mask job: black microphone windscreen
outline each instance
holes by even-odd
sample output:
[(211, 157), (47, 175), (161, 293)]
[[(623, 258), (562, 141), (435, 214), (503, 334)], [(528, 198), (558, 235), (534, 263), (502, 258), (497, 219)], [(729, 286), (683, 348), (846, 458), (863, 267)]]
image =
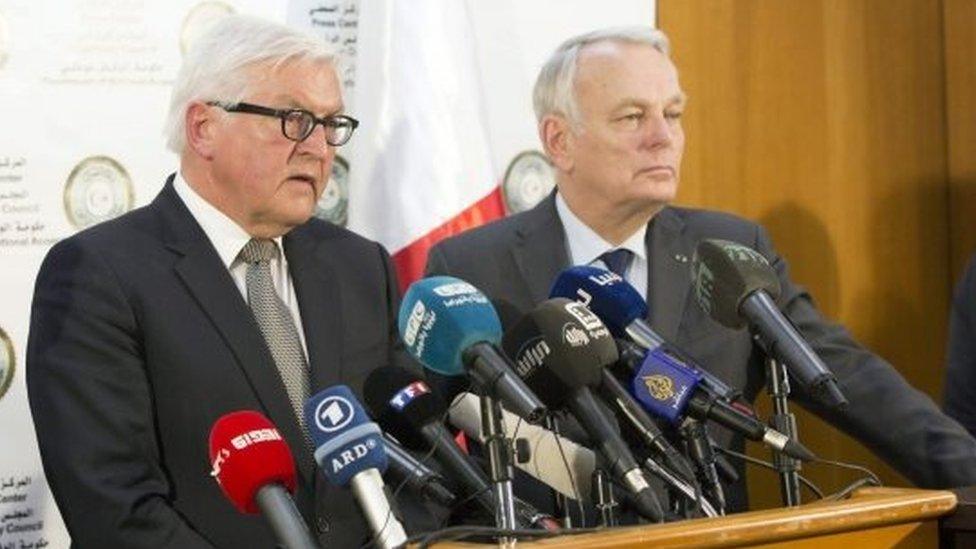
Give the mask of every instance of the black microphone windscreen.
[(511, 358), (515, 368), (515, 372), (542, 401), (548, 408), (562, 408), (572, 392), (571, 388), (549, 368), (544, 366), (553, 349), (544, 338), (540, 328), (531, 314), (526, 314), (513, 325), (503, 336), (502, 347), (505, 354)]
[(583, 386), (598, 386), (601, 382), (601, 368), (617, 360), (617, 350), (610, 332), (597, 316), (581, 304), (564, 298), (553, 298), (542, 303), (516, 323), (503, 337), (503, 346), (507, 354), (513, 358), (517, 372), (549, 407), (562, 407), (575, 388)]
[(726, 327), (735, 329), (743, 326), (745, 321), (739, 312), (739, 306), (742, 300), (757, 290), (765, 290), (774, 300), (779, 297), (781, 289), (778, 278), (765, 257), (753, 249), (738, 243), (719, 239), (705, 239), (698, 244), (692, 262), (692, 283), (698, 304), (715, 320)]
[(602, 368), (610, 366), (619, 359), (617, 347), (609, 330), (598, 316), (581, 303), (564, 298), (552, 298), (541, 303), (531, 313), (543, 335), (553, 348), (553, 359), (550, 363), (558, 376), (568, 385), (574, 387), (587, 386), (596, 387), (602, 383)]
[(446, 405), (439, 395), (434, 392), (427, 383), (403, 368), (392, 366), (383, 366), (370, 373), (364, 384), (364, 397), (371, 414), (386, 432), (390, 433), (406, 447), (417, 450), (426, 449), (426, 443), (418, 431), (420, 426), (432, 420), (440, 420), (446, 413)]

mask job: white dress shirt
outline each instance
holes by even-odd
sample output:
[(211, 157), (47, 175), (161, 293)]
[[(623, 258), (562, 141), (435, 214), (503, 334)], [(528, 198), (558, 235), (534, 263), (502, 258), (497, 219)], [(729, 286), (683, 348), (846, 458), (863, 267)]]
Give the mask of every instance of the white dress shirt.
[[(240, 251), (252, 237), (239, 225), (203, 198), (185, 181), (178, 171), (174, 179), (174, 187), (177, 193), (210, 241), (244, 299), (247, 303), (246, 275), (247, 265), (237, 257)], [(277, 294), (291, 312), (306, 358), (308, 354), (298, 302), (282, 246), (282, 237), (272, 239), (279, 248), (279, 255), (271, 261), (270, 266), (274, 287)]]
[(558, 192), (555, 199), (557, 212), (564, 228), (569, 259), (573, 265), (589, 265), (608, 268), (599, 258), (603, 253), (618, 249), (627, 249), (634, 254), (632, 261), (623, 278), (632, 285), (646, 301), (648, 278), (648, 262), (645, 241), (647, 226), (643, 225), (634, 233), (618, 246), (610, 244), (588, 226), (573, 213)]

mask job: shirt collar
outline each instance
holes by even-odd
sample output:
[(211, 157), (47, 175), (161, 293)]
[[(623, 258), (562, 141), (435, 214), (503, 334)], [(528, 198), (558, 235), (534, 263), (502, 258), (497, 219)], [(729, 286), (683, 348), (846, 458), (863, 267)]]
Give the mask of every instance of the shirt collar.
[(555, 199), (557, 212), (564, 228), (567, 240), (567, 246), (572, 264), (577, 265), (587, 265), (598, 259), (605, 252), (616, 249), (628, 249), (638, 257), (646, 260), (646, 252), (645, 239), (647, 226), (643, 225), (634, 233), (618, 246), (612, 245), (589, 227), (573, 213), (558, 191)]
[[(239, 253), (245, 244), (252, 238), (243, 228), (197, 193), (185, 180), (179, 170), (174, 177), (174, 188), (195, 219), (211, 242), (222, 262), (228, 269), (232, 267)], [(277, 246), (282, 250), (282, 236), (273, 239)]]

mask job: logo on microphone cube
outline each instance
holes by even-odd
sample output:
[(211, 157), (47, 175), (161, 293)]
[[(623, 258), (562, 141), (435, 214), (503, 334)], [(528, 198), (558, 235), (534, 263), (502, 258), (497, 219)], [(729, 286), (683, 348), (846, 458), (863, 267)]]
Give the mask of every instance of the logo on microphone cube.
[(221, 482), (221, 467), (230, 455), (230, 451), (225, 448), (221, 448), (216, 454), (213, 461), (212, 466), (211, 476), (215, 478), (219, 482)]
[(698, 302), (707, 314), (711, 314), (712, 302), (712, 295), (714, 288), (714, 275), (704, 262), (695, 259), (692, 268), (692, 280), (695, 282), (694, 289)]
[(674, 383), (672, 379), (664, 375), (657, 374), (644, 377), (642, 379), (649, 393), (655, 400), (666, 401), (675, 396)]
[(529, 377), (538, 368), (543, 364), (546, 357), (551, 354), (551, 350), (546, 341), (541, 338), (536, 338), (525, 343), (521, 349), (516, 353), (515, 364), (517, 374), (523, 379)]
[(262, 428), (243, 433), (231, 439), (231, 443), (235, 449), (240, 450), (257, 443), (268, 441), (282, 440), (280, 433), (274, 428)]
[(583, 304), (578, 302), (570, 302), (565, 305), (565, 310), (580, 322), (583, 328), (589, 331), (596, 330), (605, 327), (599, 317)]
[(742, 262), (754, 263), (762, 265), (768, 265), (768, 262), (764, 256), (752, 248), (735, 243), (729, 242), (724, 242), (722, 248), (725, 254), (731, 259), (735, 261)]
[(328, 396), (321, 401), (316, 408), (315, 413), (315, 422), (317, 427), (323, 432), (330, 433), (340, 430), (347, 426), (354, 419), (354, 408), (348, 400), (340, 396)]
[(460, 295), (469, 294), (478, 292), (477, 288), (466, 282), (460, 281), (458, 282), (450, 283), (439, 286), (433, 288), (434, 293), (445, 298), (454, 297)]
[(426, 313), (426, 308), (422, 301), (418, 300), (414, 306), (407, 321), (407, 325), (403, 335), (404, 343), (409, 346), (413, 346), (416, 341), (417, 336)]
[(370, 437), (363, 442), (356, 443), (341, 452), (331, 459), (332, 473), (337, 474), (345, 467), (365, 457), (372, 451), (376, 450), (378, 444), (374, 437)]
[(404, 407), (417, 397), (421, 395), (430, 393), (430, 388), (422, 381), (419, 380), (408, 385), (397, 392), (389, 402), (390, 406), (398, 411), (402, 411)]
[(606, 271), (598, 275), (592, 275), (588, 277), (591, 281), (602, 287), (611, 286), (623, 282), (623, 278), (611, 271)]
[(590, 343), (590, 338), (583, 329), (572, 323), (568, 323), (564, 325), (562, 332), (564, 341), (571, 346), (575, 348), (587, 345)]

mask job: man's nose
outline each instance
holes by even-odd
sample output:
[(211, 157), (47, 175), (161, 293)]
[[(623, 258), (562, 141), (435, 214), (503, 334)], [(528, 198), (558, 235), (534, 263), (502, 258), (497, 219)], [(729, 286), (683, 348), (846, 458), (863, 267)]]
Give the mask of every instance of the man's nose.
[(644, 139), (644, 143), (648, 148), (655, 149), (670, 146), (672, 142), (673, 138), (671, 122), (662, 113), (652, 116), (649, 120), (645, 130)]
[(317, 123), (310, 134), (302, 141), (297, 144), (297, 150), (306, 154), (311, 154), (319, 158), (325, 158), (331, 155), (334, 151), (334, 147), (328, 144), (326, 137), (326, 128), (321, 124)]

